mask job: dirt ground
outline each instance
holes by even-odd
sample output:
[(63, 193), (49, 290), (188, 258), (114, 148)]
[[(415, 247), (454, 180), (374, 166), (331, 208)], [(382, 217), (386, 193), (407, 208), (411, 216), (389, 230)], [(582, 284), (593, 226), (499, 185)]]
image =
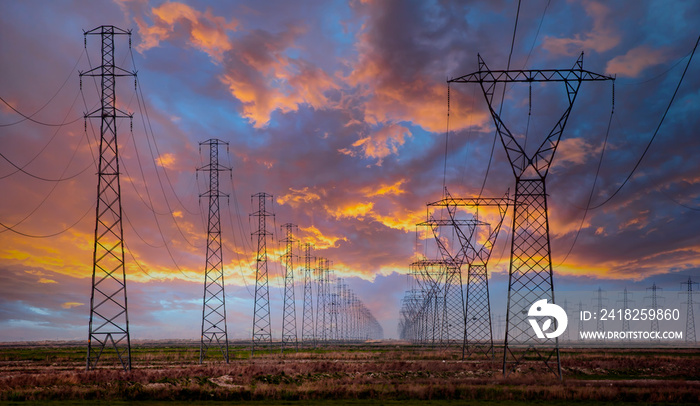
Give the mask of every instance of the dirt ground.
[(210, 352), (202, 365), (198, 365), (199, 349), (195, 343), (159, 343), (138, 343), (132, 346), (132, 370), (124, 372), (112, 352), (104, 352), (97, 370), (85, 371), (86, 348), (75, 343), (51, 343), (28, 345), (0, 345), (0, 402), (21, 401), (201, 401), (222, 400), (231, 401), (290, 402), (296, 404), (334, 400), (361, 404), (399, 401), (403, 406), (418, 401), (444, 402), (465, 401), (504, 404), (537, 401), (550, 404), (612, 402), (699, 404), (700, 400), (700, 349), (561, 349), (562, 381), (542, 361), (531, 353), (504, 378), (502, 352), (491, 359), (481, 355), (462, 360), (460, 349), (437, 350), (396, 343), (358, 344), (319, 349), (302, 349), (281, 354), (279, 348), (257, 352), (252, 358), (249, 347), (243, 343), (230, 346), (230, 363), (223, 362), (221, 352)]

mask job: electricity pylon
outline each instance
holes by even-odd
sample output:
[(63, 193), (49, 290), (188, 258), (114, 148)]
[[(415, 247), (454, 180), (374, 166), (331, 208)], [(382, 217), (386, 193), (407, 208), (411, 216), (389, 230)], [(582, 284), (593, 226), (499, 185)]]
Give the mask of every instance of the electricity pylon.
[[(627, 290), (626, 286), (622, 294), (622, 299), (617, 301), (623, 303), (621, 320), (622, 322), (622, 331), (626, 333), (630, 331), (630, 319), (626, 315), (629, 308), (630, 310), (629, 303), (635, 301), (630, 298), (631, 294)], [(625, 334), (625, 341), (630, 341), (631, 339), (628, 334)]]
[(313, 348), (315, 345), (314, 318), (313, 313), (313, 301), (312, 282), (313, 278), (312, 257), (311, 255), (312, 243), (306, 243), (303, 245), (304, 249), (304, 292), (302, 332), (302, 343), (306, 344), (310, 343)]
[(681, 285), (687, 285), (687, 299), (686, 303), (687, 309), (686, 325), (685, 336), (685, 342), (695, 344), (697, 343), (696, 335), (695, 322), (693, 310), (693, 285), (698, 285), (698, 282), (693, 282), (690, 277), (689, 277), (687, 282), (681, 282)]
[(223, 145), (228, 146), (227, 142), (217, 139), (210, 139), (199, 143), (199, 145), (209, 146), (209, 164), (199, 168), (196, 171), (209, 172), (208, 190), (199, 197), (208, 198), (209, 204), (208, 217), (206, 258), (203, 300), (202, 322), (199, 363), (201, 364), (209, 348), (215, 343), (221, 350), (224, 360), (229, 363), (225, 299), (224, 276), (220, 216), (220, 198), (229, 196), (220, 192), (219, 187), (219, 172), (228, 171), (232, 169), (219, 164), (219, 147)]
[[(597, 325), (596, 329), (600, 334), (604, 334), (605, 329), (604, 324), (604, 320), (602, 316), (602, 313), (604, 306), (603, 302), (608, 299), (603, 297), (603, 292), (601, 288), (597, 289), (596, 312), (597, 316), (596, 319)], [(603, 341), (606, 339), (602, 336), (599, 340)]]
[[(478, 83), (482, 90), (501, 141), (504, 147), (516, 181), (511, 250), (505, 343), (504, 344), (503, 373), (506, 377), (532, 350), (550, 370), (561, 379), (562, 375), (557, 338), (538, 339), (528, 320), (528, 312), (531, 305), (540, 299), (546, 299), (548, 303), (554, 303), (554, 289), (545, 180), (581, 84), (585, 81), (607, 81), (615, 78), (583, 70), (583, 53), (570, 70), (489, 70), (482, 58), (478, 56), (478, 71), (458, 78), (448, 80), (448, 83)], [(569, 103), (563, 114), (534, 154), (529, 155), (504, 123), (494, 108), (493, 97), (497, 83), (509, 84), (518, 82), (531, 84), (535, 82), (564, 82)], [(517, 348), (524, 350), (518, 354)]]
[(258, 230), (252, 234), (257, 237), (256, 268), (256, 280), (254, 306), (252, 340), (252, 346), (251, 355), (254, 355), (256, 345), (272, 345), (269, 296), (267, 247), (266, 244), (267, 236), (272, 234), (266, 228), (266, 218), (274, 215), (266, 210), (266, 203), (269, 199), (272, 204), (272, 195), (262, 192), (251, 196), (258, 199), (258, 210), (250, 215), (258, 218)]
[(296, 320), (295, 300), (294, 289), (293, 246), (296, 241), (293, 236), (293, 229), (297, 227), (295, 224), (287, 223), (281, 226), (285, 231), (285, 239), (281, 242), (284, 242), (286, 248), (283, 256), (285, 269), (284, 280), (284, 292), (282, 330), (281, 352), (284, 353), (284, 349), (288, 344), (292, 344), (297, 351), (298, 349), (298, 342)]
[(579, 305), (578, 306), (579, 310), (578, 315), (578, 341), (583, 341), (583, 337), (582, 332), (584, 329), (583, 308), (583, 306), (582, 301), (579, 301)]
[(87, 45), (87, 35), (101, 35), (102, 53), (101, 65), (85, 72), (80, 72), (81, 84), (83, 76), (101, 77), (101, 105), (97, 110), (85, 114), (85, 119), (96, 118), (101, 119), (97, 192), (96, 221), (94, 239), (92, 280), (90, 303), (89, 332), (86, 370), (95, 369), (102, 353), (108, 345), (113, 347), (120, 362), (125, 371), (131, 369), (131, 356), (124, 253), (119, 159), (117, 133), (117, 118), (132, 118), (133, 116), (116, 108), (116, 77), (135, 76), (136, 72), (130, 72), (114, 65), (114, 43), (115, 35), (127, 35), (131, 45), (131, 32), (112, 26), (101, 26), (84, 33), (84, 41)]
[(328, 260), (325, 258), (317, 258), (317, 285), (316, 330), (316, 340), (324, 343), (327, 339), (326, 333), (327, 313), (327, 309), (328, 305), (326, 292), (328, 288), (325, 283), (328, 266)]
[[(466, 301), (463, 314), (464, 320), (464, 333), (462, 347), (463, 359), (467, 353), (471, 354), (477, 350), (487, 356), (494, 357), (493, 336), (488, 283), (487, 265), (510, 202), (508, 190), (503, 198), (454, 198), (445, 188), (445, 196), (442, 200), (428, 204), (428, 207), (446, 207), (449, 214), (449, 221), (456, 231), (460, 244), (460, 251), (456, 256), (460, 262), (466, 262), (468, 266), (467, 276)], [(498, 221), (493, 225), (479, 220), (478, 211), (479, 207), (490, 207), (498, 209)], [(459, 207), (477, 210), (472, 219), (466, 220), (457, 218), (457, 211)], [(476, 241), (475, 233), (479, 227), (488, 227), (489, 231), (485, 240), (481, 243)]]
[[(659, 287), (658, 288), (654, 282), (651, 287), (646, 289), (651, 292), (651, 296), (647, 296), (646, 298), (651, 300), (651, 310), (655, 312), (659, 309), (659, 297), (656, 292), (663, 289)], [(650, 339), (658, 339), (659, 325), (658, 318), (654, 317), (655, 318), (651, 318), (651, 323), (650, 332), (657, 332), (656, 336), (650, 335)]]

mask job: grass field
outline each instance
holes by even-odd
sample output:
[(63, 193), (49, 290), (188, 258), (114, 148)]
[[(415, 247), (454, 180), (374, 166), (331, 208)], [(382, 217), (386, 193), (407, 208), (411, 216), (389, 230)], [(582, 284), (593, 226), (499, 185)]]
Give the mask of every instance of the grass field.
[(117, 404), (127, 401), (148, 401), (152, 406), (164, 401), (212, 402), (223, 401), (265, 405), (302, 404), (324, 404), (333, 399), (334, 404), (361, 405), (466, 404), (516, 405), (534, 402), (553, 404), (603, 404), (607, 402), (699, 404), (700, 400), (700, 352), (696, 349), (561, 349), (561, 359), (564, 378), (561, 382), (539, 361), (530, 361), (520, 364), (515, 372), (504, 379), (499, 354), (493, 362), (485, 358), (461, 360), (461, 351), (439, 351), (393, 343), (362, 344), (324, 349), (305, 349), (280, 355), (279, 350), (258, 352), (252, 359), (248, 345), (231, 346), (231, 363), (222, 363), (220, 353), (211, 351), (203, 365), (198, 365), (199, 347), (185, 342), (132, 345), (132, 370), (126, 373), (118, 367), (113, 354), (104, 353), (99, 370), (85, 371), (85, 347), (65, 345), (0, 346), (0, 402), (40, 401), (43, 405), (59, 401), (63, 404), (84, 404), (98, 400)]

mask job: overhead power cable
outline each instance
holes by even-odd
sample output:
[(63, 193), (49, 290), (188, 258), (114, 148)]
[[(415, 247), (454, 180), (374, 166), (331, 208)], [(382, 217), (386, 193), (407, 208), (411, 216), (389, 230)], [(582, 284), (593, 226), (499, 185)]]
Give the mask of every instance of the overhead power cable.
[(599, 204), (589, 207), (589, 209), (596, 209), (601, 207), (613, 199), (622, 189), (626, 185), (640, 165), (642, 161), (648, 152), (654, 140), (658, 134), (663, 123), (681, 86), (698, 46), (700, 42), (700, 35), (695, 44), (685, 68), (670, 100), (665, 110), (657, 127), (639, 159), (638, 160), (629, 174), (618, 188), (605, 200)]
[(95, 206), (94, 203), (80, 218), (69, 226), (60, 231), (54, 233), (46, 234), (32, 234), (19, 231), (15, 229), (16, 225), (21, 223), (21, 221), (14, 226), (8, 226), (0, 222), (0, 226), (1, 226), (6, 230), (0, 231), (0, 232), (9, 231), (16, 234), (26, 237), (31, 238), (40, 239), (53, 237), (64, 233), (75, 227), (78, 224), (88, 215)]
[[(516, 17), (512, 37), (510, 50), (508, 58), (506, 70), (510, 70), (511, 61), (515, 42), (519, 17), (520, 8), (521, 4), (521, 0), (519, 0), (516, 13)], [(485, 187), (488, 177), (493, 158), (496, 142), (498, 136), (497, 131), (495, 132), (488, 163), (481, 189), (479, 195), (480, 198), (484, 191)], [(499, 109), (499, 117), (502, 113), (506, 89), (506, 84), (504, 84), (501, 101)]]
[(59, 127), (71, 124), (80, 120), (82, 116), (75, 119), (75, 120), (68, 122), (62, 121), (64, 122), (58, 124), (50, 123), (46, 123), (32, 118), (40, 112), (54, 100), (55, 98), (65, 86), (72, 77), (77, 67), (86, 51), (84, 49), (83, 51), (66, 78), (54, 95), (36, 111), (29, 115), (24, 114), (0, 96), (0, 100), (18, 114), (23, 117), (23, 119), (12, 123), (0, 124), (0, 127), (5, 127), (18, 124), (28, 120), (40, 125)]

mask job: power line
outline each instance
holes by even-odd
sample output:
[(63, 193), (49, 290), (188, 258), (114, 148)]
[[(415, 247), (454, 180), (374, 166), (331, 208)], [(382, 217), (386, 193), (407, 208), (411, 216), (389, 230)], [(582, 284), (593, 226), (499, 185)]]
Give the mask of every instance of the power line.
[[(510, 70), (511, 60), (513, 52), (519, 18), (520, 7), (521, 5), (521, 0), (519, 0), (516, 13), (516, 17), (514, 26), (511, 44), (506, 70)], [(488, 163), (481, 189), (479, 193), (479, 197), (481, 197), (485, 188), (493, 158), (498, 131), (498, 128), (494, 134), (494, 139), (492, 145)], [(502, 112), (507, 84), (504, 83), (503, 91), (498, 114), (500, 116)]]
[(13, 106), (0, 96), (0, 100), (18, 114), (23, 117), (23, 119), (12, 123), (0, 124), (0, 127), (5, 127), (18, 124), (28, 120), (37, 124), (48, 126), (53, 126), (60, 127), (74, 123), (81, 119), (83, 117), (79, 117), (72, 121), (67, 123), (65, 121), (59, 124), (46, 123), (32, 118), (50, 104), (65, 86), (72, 77), (75, 70), (85, 54), (86, 54), (86, 50), (83, 51), (66, 78), (54, 95), (36, 111), (30, 115), (26, 115)]
[(642, 154), (629, 174), (618, 188), (605, 200), (601, 203), (588, 208), (591, 209), (596, 209), (601, 207), (613, 199), (622, 189), (626, 185), (640, 165), (642, 161), (648, 152), (662, 125), (667, 115), (678, 92), (685, 76), (692, 61), (694, 55), (700, 42), (700, 35), (698, 38), (690, 55), (690, 57), (672, 96), (657, 127)]
[(72, 224), (66, 228), (58, 232), (43, 235), (26, 233), (16, 230), (15, 228), (19, 223), (14, 226), (8, 226), (0, 222), (0, 226), (4, 227), (6, 229), (0, 232), (9, 231), (22, 236), (30, 238), (40, 239), (53, 237), (59, 235), (68, 231), (73, 228), (83, 220), (92, 209), (96, 206), (93, 204), (79, 219)]
[(600, 172), (610, 132), (614, 111), (614, 81), (613, 84), (613, 98), (611, 112), (604, 139), (603, 146), (596, 171), (593, 184), (592, 184), (585, 210), (572, 244), (569, 250), (559, 265), (560, 266), (566, 261), (573, 250), (579, 236), (588, 213)]

